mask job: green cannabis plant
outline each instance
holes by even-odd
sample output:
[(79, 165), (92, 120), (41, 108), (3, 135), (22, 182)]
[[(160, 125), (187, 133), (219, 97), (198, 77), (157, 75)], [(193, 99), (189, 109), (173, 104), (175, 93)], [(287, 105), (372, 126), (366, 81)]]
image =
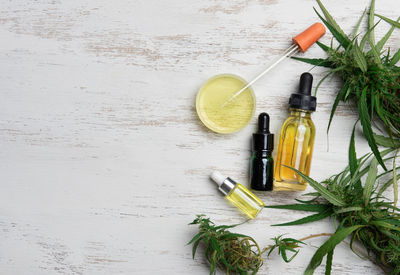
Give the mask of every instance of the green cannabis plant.
[[(292, 238), (283, 238), (282, 239), (283, 235), (278, 236), (271, 239), (275, 242), (274, 244), (267, 247), (262, 252), (269, 251), (268, 256), (273, 252), (276, 247), (279, 255), (281, 255), (283, 260), (287, 263), (288, 263), (298, 254), (299, 250), (294, 249), (299, 247), (299, 244), (305, 244), (301, 240), (297, 240)], [(292, 254), (289, 259), (288, 257), (288, 252), (292, 253)], [(310, 238), (308, 237), (307, 237), (303, 239)]]
[[(285, 262), (290, 262), (296, 256), (299, 250), (294, 249), (304, 242), (291, 238), (282, 238), (282, 235), (272, 239), (275, 243), (261, 250), (256, 241), (252, 237), (245, 235), (231, 232), (227, 229), (238, 226), (240, 224), (228, 225), (221, 225), (217, 226), (208, 218), (203, 215), (197, 215), (197, 217), (191, 224), (199, 225), (199, 231), (188, 244), (193, 244), (192, 255), (194, 259), (199, 244), (203, 243), (205, 247), (205, 256), (210, 265), (210, 275), (215, 274), (217, 267), (226, 271), (226, 274), (234, 273), (243, 275), (248, 274), (256, 274), (263, 263), (262, 254), (269, 251), (268, 256), (276, 249)], [(293, 253), (290, 257), (288, 253)]]
[[(324, 59), (318, 58), (306, 58), (292, 57), (296, 59), (317, 66), (330, 68), (327, 74), (318, 84), (316, 91), (322, 82), (331, 74), (336, 74), (341, 78), (343, 85), (337, 94), (332, 107), (327, 129), (328, 132), (337, 107), (340, 102), (350, 101), (355, 103), (362, 126), (364, 135), (379, 164), (386, 169), (385, 165), (378, 151), (378, 142), (373, 131), (373, 126), (380, 129), (383, 134), (394, 142), (398, 142), (400, 135), (400, 67), (396, 66), (400, 58), (400, 48), (392, 56), (390, 49), (384, 49), (384, 46), (396, 27), (400, 29), (400, 23), (380, 15), (374, 14), (376, 0), (372, 0), (368, 15), (367, 31), (362, 35), (357, 32), (368, 10), (364, 11), (357, 24), (352, 35), (346, 35), (321, 2), (316, 0), (324, 16), (315, 9), (314, 10), (337, 41), (338, 47), (331, 42), (330, 46), (316, 42), (328, 56)], [(373, 23), (376, 16), (393, 25), (389, 31), (377, 42), (375, 41), (374, 30), (378, 23)]]
[(199, 224), (199, 233), (194, 236), (192, 240), (188, 244), (193, 244), (192, 255), (194, 259), (199, 244), (202, 242), (205, 246), (205, 256), (210, 265), (210, 275), (215, 274), (217, 266), (218, 267), (226, 271), (227, 275), (232, 272), (239, 274), (256, 274), (263, 263), (261, 256), (261, 250), (256, 241), (252, 237), (245, 235), (231, 232), (226, 229), (236, 227), (238, 225), (223, 225), (217, 226), (208, 218), (203, 215), (197, 215), (197, 217), (191, 224)]
[[(396, 156), (393, 152), (393, 147), (380, 152), (384, 162), (392, 161), (394, 167), (390, 170), (378, 174), (378, 159), (371, 153), (357, 159), (356, 155), (353, 130), (349, 150), (349, 165), (342, 172), (319, 183), (311, 178), (294, 169), (300, 176), (314, 188), (316, 192), (307, 194), (314, 197), (308, 201), (299, 200), (297, 204), (266, 206), (268, 208), (273, 208), (308, 211), (316, 213), (295, 221), (279, 224), (281, 226), (289, 226), (309, 223), (331, 217), (338, 223), (336, 231), (314, 254), (304, 274), (308, 275), (312, 274), (326, 255), (326, 274), (330, 274), (332, 266), (333, 253), (335, 246), (351, 235), (350, 248), (357, 254), (353, 247), (354, 241), (359, 241), (380, 267), (389, 274), (400, 275), (400, 209), (396, 207), (398, 196), (398, 189), (397, 180), (399, 176), (400, 166), (396, 166)], [(394, 191), (393, 202), (383, 196), (384, 191), (393, 186)], [(379, 136), (382, 141), (391, 142), (390, 138)]]

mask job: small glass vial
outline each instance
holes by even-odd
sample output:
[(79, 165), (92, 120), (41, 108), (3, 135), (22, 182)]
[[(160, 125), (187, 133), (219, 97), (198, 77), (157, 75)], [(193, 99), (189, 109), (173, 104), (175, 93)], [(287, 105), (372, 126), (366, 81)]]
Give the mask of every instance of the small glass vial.
[(290, 115), (284, 123), (281, 130), (281, 134), (276, 159), (274, 191), (301, 191), (306, 189), (307, 185), (300, 175), (288, 167), (294, 168), (308, 176), (310, 172), (312, 155), (315, 136), (315, 128), (311, 118), (311, 114), (316, 108), (316, 98), (311, 95), (311, 91), (313, 78), (311, 74), (307, 73), (302, 73), (300, 80), (299, 92), (292, 94), (289, 101), (290, 109)]
[(218, 184), (220, 191), (225, 195), (226, 199), (241, 210), (245, 214), (253, 220), (264, 207), (266, 205), (257, 197), (246, 188), (242, 185), (223, 175), (219, 171), (214, 171), (211, 175), (211, 179)]

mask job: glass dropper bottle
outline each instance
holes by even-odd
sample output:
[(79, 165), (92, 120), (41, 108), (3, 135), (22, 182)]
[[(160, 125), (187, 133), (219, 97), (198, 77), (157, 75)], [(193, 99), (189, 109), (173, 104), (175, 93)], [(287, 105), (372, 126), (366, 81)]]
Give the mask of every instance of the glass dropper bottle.
[(218, 185), (219, 189), (225, 196), (225, 198), (238, 208), (245, 214), (252, 219), (254, 219), (264, 207), (265, 205), (261, 200), (245, 187), (239, 183), (236, 182), (230, 178), (223, 175), (219, 171), (214, 171), (211, 175), (211, 179)]
[(269, 126), (270, 118), (268, 114), (264, 112), (259, 115), (258, 120), (258, 131), (253, 134), (252, 150), (253, 152), (250, 162), (250, 185), (252, 189), (262, 191), (272, 191), (273, 187), (274, 171), (272, 153), (274, 146), (274, 134), (270, 133)]
[(315, 127), (310, 114), (316, 110), (316, 97), (311, 95), (313, 77), (310, 73), (306, 72), (301, 75), (299, 88), (297, 93), (293, 93), (289, 100), (289, 104), (290, 114), (282, 126), (279, 144), (276, 159), (277, 159), (275, 171), (275, 181), (273, 187), (274, 191), (302, 191), (306, 189), (307, 185), (303, 178), (291, 168), (293, 168), (308, 176), (310, 172), (312, 155), (315, 136)]

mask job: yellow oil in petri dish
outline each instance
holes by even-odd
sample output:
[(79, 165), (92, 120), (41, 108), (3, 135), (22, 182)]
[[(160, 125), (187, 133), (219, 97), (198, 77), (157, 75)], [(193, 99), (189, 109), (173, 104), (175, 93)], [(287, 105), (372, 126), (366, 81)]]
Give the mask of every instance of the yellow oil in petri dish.
[(237, 132), (247, 125), (253, 116), (255, 111), (255, 98), (254, 93), (251, 87), (249, 87), (240, 94), (233, 100), (224, 106), (222, 105), (230, 99), (233, 95), (247, 84), (245, 80), (238, 76), (230, 74), (221, 74), (213, 77), (206, 82), (200, 89), (197, 95), (196, 102), (196, 107), (197, 113), (200, 119), (206, 127), (215, 132), (225, 134)]

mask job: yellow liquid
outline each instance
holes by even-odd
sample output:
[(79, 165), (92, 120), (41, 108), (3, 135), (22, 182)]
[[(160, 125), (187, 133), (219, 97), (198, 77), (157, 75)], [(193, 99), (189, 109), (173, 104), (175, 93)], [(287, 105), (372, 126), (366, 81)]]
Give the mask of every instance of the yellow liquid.
[(216, 76), (207, 81), (201, 88), (198, 93), (196, 101), (196, 109), (200, 119), (206, 127), (218, 133), (232, 133), (238, 131), (247, 125), (253, 116), (255, 109), (255, 99), (253, 91), (251, 87), (248, 88), (234, 99), (223, 107), (222, 106), (226, 101), (230, 99), (233, 95), (247, 84), (244, 80), (237, 76), (224, 74)]
[(254, 219), (263, 208), (264, 208), (265, 204), (258, 198), (246, 188), (242, 184), (237, 183), (232, 191), (226, 196), (227, 201), (228, 200), (237, 207), (244, 213), (252, 219)]
[(310, 116), (309, 112), (293, 109), (288, 119), (287, 119), (282, 127), (279, 145), (276, 160), (274, 190), (277, 191), (288, 191), (305, 190), (306, 186), (306, 182), (294, 171), (282, 165), (285, 165), (296, 169), (308, 176), (310, 171), (314, 140), (315, 138), (315, 128)]

